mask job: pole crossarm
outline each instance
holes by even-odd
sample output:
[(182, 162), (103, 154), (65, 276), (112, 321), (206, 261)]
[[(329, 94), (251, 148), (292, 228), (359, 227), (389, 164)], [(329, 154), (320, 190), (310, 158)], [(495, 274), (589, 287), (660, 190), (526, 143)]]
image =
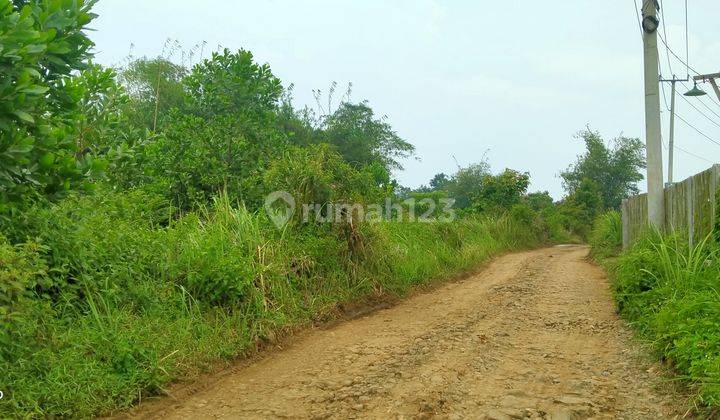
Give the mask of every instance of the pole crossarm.
[(697, 81), (707, 82), (712, 80), (713, 79), (720, 78), (720, 73), (712, 73), (714, 74), (710, 74), (698, 75), (693, 77), (694, 80)]
[(717, 83), (716, 79), (720, 78), (720, 73), (715, 73), (711, 74), (703, 74), (695, 76), (693, 78), (695, 82), (699, 81), (704, 82), (709, 82), (713, 88), (719, 100), (720, 100), (720, 88)]
[(690, 80), (687, 77), (682, 79), (680, 78), (674, 78), (674, 77), (670, 79), (660, 78), (659, 81), (662, 82), (687, 82)]

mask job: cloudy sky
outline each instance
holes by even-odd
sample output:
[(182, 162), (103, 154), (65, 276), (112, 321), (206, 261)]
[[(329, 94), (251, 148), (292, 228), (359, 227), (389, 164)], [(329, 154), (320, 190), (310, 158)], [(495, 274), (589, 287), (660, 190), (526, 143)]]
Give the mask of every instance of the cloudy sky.
[[(406, 161), (405, 170), (396, 174), (402, 184), (413, 187), (427, 182), (436, 172), (451, 173), (486, 156), (495, 171), (508, 167), (531, 172), (533, 190), (547, 190), (558, 199), (563, 193), (558, 175), (582, 150), (582, 144), (572, 136), (588, 124), (608, 138), (621, 135), (644, 137), (642, 46), (633, 0), (575, 1), (380, 0), (246, 1), (218, 0), (100, 0), (95, 10), (100, 16), (93, 24), (98, 62), (109, 65), (122, 64), (129, 54), (153, 56), (160, 54), (167, 39), (176, 40), (187, 49), (206, 41), (203, 57), (219, 47), (251, 49), (258, 61), (267, 62), (286, 85), (293, 83), (297, 105), (315, 105), (311, 89), (326, 90), (332, 80), (343, 86), (352, 81), (352, 100), (368, 100), (377, 113), (386, 115), (399, 134), (417, 147), (417, 160)], [(716, 0), (689, 0), (690, 65), (700, 72), (720, 72), (720, 39), (717, 34), (720, 6)], [(720, 147), (678, 120), (676, 132), (677, 145), (700, 157), (676, 151), (676, 179), (686, 178), (720, 160)], [(720, 142), (720, 100), (692, 99), (692, 103), (712, 119), (703, 116), (682, 99), (678, 99), (678, 114), (706, 135)], [(685, 57), (685, 16), (683, 0), (665, 0), (668, 44), (679, 56)], [(670, 63), (678, 76), (685, 76), (684, 66), (675, 59)], [(660, 49), (663, 72), (670, 76), (664, 47)], [(663, 135), (668, 136), (668, 112), (663, 113)]]

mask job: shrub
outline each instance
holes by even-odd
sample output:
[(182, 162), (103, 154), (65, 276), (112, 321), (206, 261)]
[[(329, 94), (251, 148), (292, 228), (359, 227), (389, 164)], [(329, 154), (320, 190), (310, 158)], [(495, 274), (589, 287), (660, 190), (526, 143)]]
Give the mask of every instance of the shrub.
[(622, 248), (622, 222), (620, 213), (614, 210), (612, 210), (598, 216), (594, 221), (592, 230), (589, 236), (589, 243), (591, 247), (592, 256), (598, 259), (605, 259), (611, 257), (617, 256), (620, 252)]
[(710, 236), (692, 248), (688, 248), (686, 239), (675, 236), (661, 236), (655, 233), (639, 241), (627, 252), (620, 256), (613, 271), (613, 286), (620, 313), (632, 322), (642, 336), (647, 339), (661, 356), (670, 362), (695, 393), (699, 405), (717, 409), (720, 405), (720, 336), (717, 331), (720, 324), (720, 297), (717, 292), (717, 281), (720, 277), (720, 264), (717, 257), (718, 251), (711, 247)]

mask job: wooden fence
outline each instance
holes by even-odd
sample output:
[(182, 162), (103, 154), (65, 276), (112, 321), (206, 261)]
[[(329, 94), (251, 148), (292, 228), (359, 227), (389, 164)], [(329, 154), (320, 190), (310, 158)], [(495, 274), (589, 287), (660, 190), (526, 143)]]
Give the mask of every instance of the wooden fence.
[[(716, 216), (716, 194), (720, 172), (720, 164), (714, 166), (683, 181), (669, 186), (664, 189), (665, 207), (664, 230), (670, 232), (676, 232), (687, 236), (691, 246), (711, 232), (715, 224)], [(648, 228), (647, 199), (647, 194), (641, 194), (622, 201), (623, 246), (626, 248)]]

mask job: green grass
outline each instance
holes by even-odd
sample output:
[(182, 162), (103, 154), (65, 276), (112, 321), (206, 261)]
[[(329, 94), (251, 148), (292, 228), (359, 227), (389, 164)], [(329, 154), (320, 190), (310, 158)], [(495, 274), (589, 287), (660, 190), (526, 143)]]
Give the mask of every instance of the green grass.
[[(649, 343), (660, 358), (672, 366), (678, 380), (684, 383), (694, 399), (694, 405), (700, 408), (698, 415), (714, 416), (720, 408), (720, 262), (718, 258), (718, 248), (711, 235), (693, 247), (688, 247), (687, 238), (650, 233), (607, 265), (613, 281), (613, 292), (620, 314), (631, 323), (641, 338)], [(612, 257), (607, 241), (600, 240), (597, 254), (605, 258)], [(607, 223), (601, 222), (595, 225), (608, 232)], [(604, 233), (598, 237), (615, 236)]]
[(538, 226), (507, 217), (462, 219), (452, 223), (402, 223), (386, 222), (362, 224), (350, 237), (342, 226), (329, 224), (296, 226), (278, 232), (262, 213), (252, 213), (221, 198), (205, 211), (180, 216), (162, 199), (141, 190), (124, 194), (106, 193), (68, 199), (51, 208), (37, 208), (24, 215), (21, 228), (8, 234), (25, 245), (13, 246), (0, 235), (0, 388), (6, 394), (0, 402), (0, 417), (89, 416), (127, 408), (144, 396), (161, 393), (171, 381), (192, 377), (253, 350), (255, 344), (284, 331), (336, 314), (339, 304), (380, 296), (401, 296), (419, 284), (452, 277), (503, 251), (540, 245), (547, 236)]
[(610, 210), (596, 218), (593, 224), (593, 228), (589, 235), (588, 242), (591, 247), (591, 256), (599, 260), (605, 259), (611, 257), (616, 256), (620, 253), (622, 246), (622, 223), (620, 213), (614, 210)]

